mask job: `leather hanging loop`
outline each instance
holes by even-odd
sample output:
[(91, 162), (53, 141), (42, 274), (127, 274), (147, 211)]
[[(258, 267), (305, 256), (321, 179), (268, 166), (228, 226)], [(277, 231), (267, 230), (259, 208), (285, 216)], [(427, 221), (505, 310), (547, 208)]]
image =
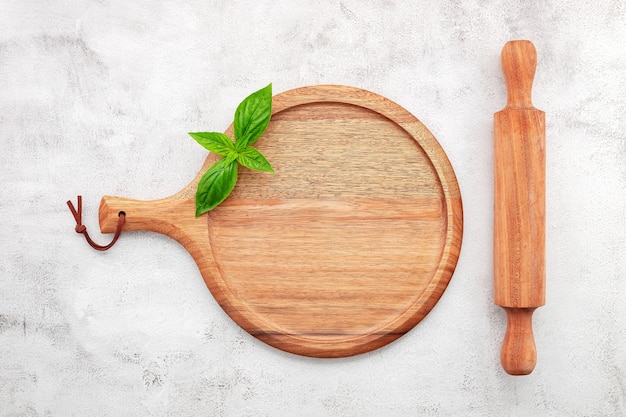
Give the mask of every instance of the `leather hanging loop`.
[(67, 204), (73, 215), (76, 222), (75, 232), (84, 235), (88, 244), (96, 250), (103, 251), (110, 249), (117, 241), (121, 233), (125, 220), (126, 213), (122, 211), (119, 212), (119, 218), (117, 228), (113, 240), (107, 245), (103, 246), (96, 243), (91, 239), (87, 232), (86, 227), (82, 223), (82, 196), (78, 195), (78, 200), (77, 204), (78, 208), (77, 210), (69, 199)]

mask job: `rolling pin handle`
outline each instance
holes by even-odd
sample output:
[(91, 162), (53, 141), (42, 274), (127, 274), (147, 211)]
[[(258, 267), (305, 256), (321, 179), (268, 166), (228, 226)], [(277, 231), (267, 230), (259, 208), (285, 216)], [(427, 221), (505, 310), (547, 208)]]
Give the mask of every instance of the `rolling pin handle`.
[(501, 363), (505, 371), (511, 375), (527, 375), (531, 373), (535, 367), (537, 356), (535, 343), (532, 328), (532, 316), (535, 308), (518, 308), (504, 307), (507, 315), (507, 328), (500, 355)]
[(515, 40), (507, 42), (503, 48), (501, 56), (501, 65), (507, 89), (507, 107), (520, 108), (532, 108), (532, 86), (537, 64), (537, 54), (533, 43), (527, 40)]

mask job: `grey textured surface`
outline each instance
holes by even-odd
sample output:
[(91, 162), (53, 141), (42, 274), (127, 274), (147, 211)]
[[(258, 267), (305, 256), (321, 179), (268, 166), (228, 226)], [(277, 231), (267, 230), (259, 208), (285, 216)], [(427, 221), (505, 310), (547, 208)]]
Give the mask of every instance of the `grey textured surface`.
[[(0, 12), (0, 416), (622, 416), (626, 415), (626, 86), (626, 6), (619, 0), (539, 2), (512, 1), (421, 2), (383, 1), (84, 1), (2, 0)], [(454, 165), (464, 198), (465, 222), (464, 244), (457, 271), (442, 299), (429, 316), (407, 335), (381, 350), (337, 361), (303, 358), (270, 348), (242, 331), (221, 310), (207, 290), (190, 256), (175, 242), (154, 233), (124, 234), (116, 247), (105, 254), (91, 250), (77, 234), (65, 201), (83, 193), (86, 225), (101, 242), (110, 238), (97, 235), (97, 205), (104, 194), (146, 199), (166, 197), (190, 182), (207, 154), (185, 134), (189, 131), (226, 129), (238, 101), (271, 81), (276, 93), (304, 85), (327, 83), (354, 85), (389, 97), (419, 117), (440, 141)], [(539, 357), (536, 371), (528, 377), (510, 377), (501, 370), (498, 354), (505, 327), (504, 312), (492, 304), (492, 114), (506, 103), (498, 56), (505, 41), (518, 38), (532, 39), (540, 56), (533, 103), (547, 113), (548, 152), (547, 305), (535, 312), (535, 331)]]

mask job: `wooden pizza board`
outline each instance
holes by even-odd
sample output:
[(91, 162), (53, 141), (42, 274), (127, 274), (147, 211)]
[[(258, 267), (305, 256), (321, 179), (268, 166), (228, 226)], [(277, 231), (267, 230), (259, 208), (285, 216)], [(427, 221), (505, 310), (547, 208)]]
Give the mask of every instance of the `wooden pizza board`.
[[(409, 331), (433, 308), (447, 286), (457, 263), (462, 237), (462, 201), (453, 169), (439, 143), (423, 124), (403, 108), (382, 96), (353, 87), (327, 85), (298, 88), (273, 97), (273, 114), (268, 129), (255, 145), (274, 166), (275, 175), (240, 168), (239, 180), (231, 196), (211, 212), (195, 218), (195, 192), (198, 181), (217, 157), (210, 154), (195, 179), (181, 191), (163, 200), (141, 201), (105, 196), (100, 205), (100, 225), (103, 233), (115, 232), (120, 211), (127, 213), (124, 231), (147, 230), (162, 233), (180, 242), (191, 253), (212, 295), (231, 318), (253, 336), (277, 348), (297, 354), (318, 357), (341, 357), (363, 353), (387, 344)], [(224, 132), (232, 137), (232, 125)]]

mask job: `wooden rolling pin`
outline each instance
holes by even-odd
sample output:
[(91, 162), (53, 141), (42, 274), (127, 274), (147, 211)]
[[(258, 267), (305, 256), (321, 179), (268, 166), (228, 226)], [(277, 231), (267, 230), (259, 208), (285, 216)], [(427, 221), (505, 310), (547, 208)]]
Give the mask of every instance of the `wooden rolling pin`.
[(502, 51), (501, 63), (506, 85), (508, 98), (506, 108), (494, 114), (494, 167), (495, 171), (494, 212), (494, 302), (505, 309), (507, 316), (507, 328), (501, 352), (501, 363), (506, 372), (512, 375), (526, 375), (532, 372), (536, 363), (536, 350), (532, 328), (532, 315), (535, 309), (545, 304), (545, 113), (533, 107), (531, 99), (532, 86), (537, 60), (535, 46), (528, 40), (516, 40), (506, 43)]

